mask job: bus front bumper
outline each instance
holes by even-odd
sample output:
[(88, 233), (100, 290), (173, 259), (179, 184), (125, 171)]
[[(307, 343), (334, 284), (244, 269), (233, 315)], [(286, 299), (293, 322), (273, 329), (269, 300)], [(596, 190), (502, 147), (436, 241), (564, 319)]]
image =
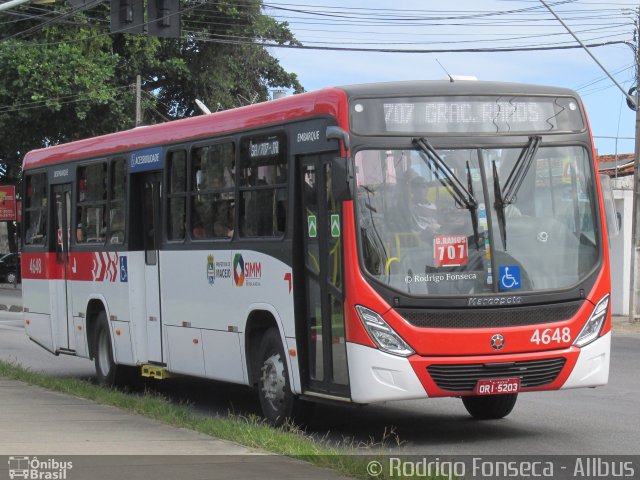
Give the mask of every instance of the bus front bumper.
[(499, 378), (520, 377), (522, 386), (521, 392), (602, 386), (608, 382), (611, 336), (610, 332), (583, 348), (571, 346), (565, 349), (504, 355), (448, 357), (427, 357), (416, 355), (406, 358), (391, 355), (370, 347), (348, 342), (347, 349), (352, 401), (356, 403), (370, 403), (395, 400), (473, 395), (475, 385), (480, 378)]

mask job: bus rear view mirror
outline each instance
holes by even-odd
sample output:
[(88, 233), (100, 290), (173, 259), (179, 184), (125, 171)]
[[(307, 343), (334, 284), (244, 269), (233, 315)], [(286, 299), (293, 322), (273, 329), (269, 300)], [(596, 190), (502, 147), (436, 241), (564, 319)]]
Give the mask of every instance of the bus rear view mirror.
[(334, 196), (337, 201), (351, 200), (350, 178), (348, 166), (348, 159), (344, 157), (334, 157), (331, 167), (331, 182)]

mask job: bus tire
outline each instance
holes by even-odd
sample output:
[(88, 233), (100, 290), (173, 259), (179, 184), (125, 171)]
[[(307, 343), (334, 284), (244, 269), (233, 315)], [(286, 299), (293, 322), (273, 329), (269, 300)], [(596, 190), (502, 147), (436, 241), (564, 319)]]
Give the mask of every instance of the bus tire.
[(114, 359), (109, 326), (107, 320), (106, 314), (103, 309), (98, 315), (96, 321), (95, 340), (93, 350), (97, 381), (100, 385), (109, 387), (116, 386), (124, 386), (129, 384), (133, 377), (136, 370), (135, 368), (116, 364)]
[(478, 396), (466, 396), (462, 397), (462, 401), (467, 411), (474, 419), (483, 420), (499, 419), (508, 415), (514, 409), (518, 394), (513, 394)]
[(263, 414), (267, 422), (275, 426), (280, 426), (290, 421), (297, 423), (304, 422), (309, 411), (310, 404), (301, 400), (291, 392), (288, 370), (286, 366), (286, 359), (279, 332), (276, 328), (270, 328), (265, 333), (260, 343), (258, 351), (257, 362), (253, 364), (258, 366), (258, 394)]

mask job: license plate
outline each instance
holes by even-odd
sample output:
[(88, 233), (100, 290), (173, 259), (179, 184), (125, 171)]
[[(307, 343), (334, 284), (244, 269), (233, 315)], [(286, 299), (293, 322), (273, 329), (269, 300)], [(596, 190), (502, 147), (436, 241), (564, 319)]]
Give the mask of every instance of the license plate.
[(474, 390), (474, 394), (479, 395), (490, 395), (516, 393), (520, 391), (520, 378), (504, 378), (502, 379), (484, 379), (478, 380)]

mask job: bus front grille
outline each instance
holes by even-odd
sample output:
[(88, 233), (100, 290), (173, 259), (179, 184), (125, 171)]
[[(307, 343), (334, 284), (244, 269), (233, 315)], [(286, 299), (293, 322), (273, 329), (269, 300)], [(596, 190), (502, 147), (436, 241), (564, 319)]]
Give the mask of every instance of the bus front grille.
[(552, 383), (559, 375), (566, 362), (566, 358), (550, 358), (552, 359), (533, 360), (492, 364), (488, 363), (453, 365), (455, 364), (439, 365), (430, 365), (427, 370), (433, 380), (440, 389), (455, 392), (472, 392), (480, 379), (521, 378), (521, 388), (538, 387)]

